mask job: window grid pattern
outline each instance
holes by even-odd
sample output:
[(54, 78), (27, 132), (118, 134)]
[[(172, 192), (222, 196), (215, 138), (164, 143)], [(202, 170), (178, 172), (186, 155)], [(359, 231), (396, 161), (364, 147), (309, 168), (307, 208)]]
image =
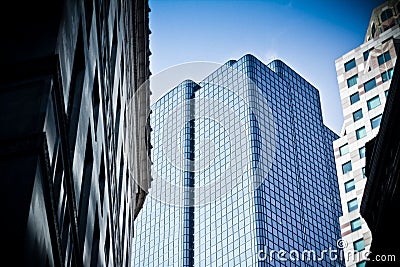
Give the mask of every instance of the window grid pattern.
[[(238, 83), (237, 79), (221, 68), (200, 83), (200, 89), (194, 92), (196, 98), (209, 98), (220, 101), (233, 108), (244, 125), (248, 136), (247, 145), (252, 148), (251, 163), (245, 171), (244, 177), (261, 178), (266, 179), (254, 192), (246, 193), (251, 179), (242, 178), (246, 181), (235, 187), (220, 201), (197, 207), (193, 210), (194, 220), (194, 247), (193, 266), (291, 266), (292, 263), (273, 259), (259, 262), (256, 253), (260, 250), (301, 250), (305, 247), (319, 251), (336, 246), (336, 242), (340, 237), (340, 227), (337, 218), (342, 214), (334, 160), (332, 142), (339, 137), (323, 124), (318, 91), (295, 72), (280, 61), (275, 61), (267, 66), (251, 56), (245, 56), (230, 66), (251, 79), (261, 90), (262, 101), (253, 98), (253, 108), (264, 109), (263, 103), (267, 102), (274, 118), (276, 139), (276, 149), (270, 169), (268, 163), (269, 156), (262, 146), (268, 141), (269, 130), (259, 127), (259, 120), (267, 120), (262, 116), (256, 118), (250, 114), (238, 97), (225, 89)], [(185, 210), (160, 203), (148, 198), (135, 223), (137, 229), (134, 244), (133, 266), (178, 266), (187, 263), (191, 264), (190, 260), (185, 260), (187, 254), (183, 249), (185, 229), (184, 218)], [(215, 144), (215, 168), (196, 172), (194, 176), (194, 187), (205, 185), (213, 179), (221, 179), (221, 174), (230, 161), (229, 138), (226, 127), (236, 127), (227, 121), (223, 125), (209, 119), (197, 119), (194, 124), (194, 156), (200, 155), (201, 140), (209, 137)], [(170, 112), (183, 101), (186, 85), (181, 85), (171, 91), (155, 104), (163, 112), (157, 112), (158, 108), (153, 108), (151, 119), (153, 144), (152, 157), (156, 169), (178, 184), (182, 183), (182, 174), (162, 160), (160, 146), (162, 139), (158, 134)], [(321, 266), (343, 266), (343, 262), (326, 260), (320, 263)], [(226, 83), (221, 87), (214, 85), (220, 83), (221, 77)], [(165, 194), (175, 194), (175, 192), (165, 192)], [(184, 137), (179, 139), (184, 144)]]

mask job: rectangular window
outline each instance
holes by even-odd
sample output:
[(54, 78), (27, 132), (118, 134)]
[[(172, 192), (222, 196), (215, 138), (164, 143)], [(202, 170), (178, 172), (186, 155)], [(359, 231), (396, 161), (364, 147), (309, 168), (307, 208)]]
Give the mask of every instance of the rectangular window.
[(358, 262), (356, 265), (356, 267), (365, 267), (366, 265), (366, 261), (364, 260), (365, 261)]
[(357, 140), (364, 138), (366, 135), (366, 131), (365, 127), (362, 127), (356, 130), (356, 134)]
[(345, 186), (345, 191), (346, 193), (351, 191), (355, 189), (355, 186), (354, 179), (353, 179), (349, 181), (344, 184)]
[(363, 118), (363, 116), (362, 109), (360, 109), (358, 110), (353, 113), (353, 118), (354, 122), (355, 122)]
[(349, 88), (357, 84), (358, 75), (355, 75), (353, 76), (348, 79), (347, 80), (347, 85)]
[(363, 178), (366, 178), (365, 171), (365, 167), (362, 167), (362, 172)]
[(371, 52), (374, 48), (373, 47), (369, 49), (363, 53), (364, 62), (365, 61), (367, 61), (369, 57), (370, 53), (370, 50)]
[(370, 50), (368, 50), (364, 52), (363, 55), (364, 61), (367, 61), (368, 59)]
[(355, 198), (347, 202), (348, 210), (348, 212), (351, 212), (357, 209), (358, 207), (358, 205), (357, 198)]
[(391, 79), (392, 79), (393, 73), (393, 68), (389, 69), (389, 70), (382, 73), (381, 72), (382, 81), (385, 82)]
[(358, 240), (353, 243), (354, 249), (354, 250), (359, 252), (360, 251), (364, 250), (365, 248), (364, 240), (362, 239), (360, 239)]
[(351, 104), (353, 104), (359, 101), (360, 99), (358, 91), (357, 93), (351, 95), (350, 98)]
[(354, 232), (360, 229), (361, 229), (361, 219), (359, 218), (356, 219), (351, 221), (350, 224), (351, 224), (351, 228), (352, 232)]
[(372, 129), (374, 129), (380, 126), (381, 120), (382, 119), (382, 115), (379, 115), (375, 117), (376, 118), (371, 119), (371, 125)]
[(345, 174), (351, 171), (352, 171), (352, 166), (351, 161), (349, 161), (345, 163), (342, 165), (342, 170), (343, 174)]
[(346, 72), (354, 68), (356, 65), (355, 59), (353, 59), (349, 61), (344, 64), (345, 70)]
[(379, 96), (376, 96), (371, 99), (367, 101), (368, 110), (370, 110), (374, 109), (379, 106), (381, 105), (380, 99)]
[(365, 147), (363, 147), (359, 149), (359, 153), (360, 159), (365, 158)]
[(342, 156), (349, 153), (349, 149), (348, 144), (346, 144), (344, 145), (339, 148), (340, 156)]
[(389, 51), (386, 51), (386, 52), (378, 56), (378, 61), (379, 65), (381, 65), (389, 61), (391, 58)]
[(388, 91), (387, 89), (384, 93), (385, 93), (385, 97), (387, 98), (388, 94), (389, 89)]
[(375, 78), (374, 78), (370, 80), (365, 83), (364, 84), (364, 88), (365, 92), (367, 92), (371, 90), (376, 87), (376, 82)]

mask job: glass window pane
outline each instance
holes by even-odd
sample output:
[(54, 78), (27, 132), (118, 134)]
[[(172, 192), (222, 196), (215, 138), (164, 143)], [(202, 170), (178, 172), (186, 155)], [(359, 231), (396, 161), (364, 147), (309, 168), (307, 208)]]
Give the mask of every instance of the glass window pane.
[(382, 80), (384, 82), (388, 81), (388, 80), (392, 79), (393, 73), (393, 68), (390, 69), (386, 71), (381, 74)]
[(363, 178), (366, 178), (365, 171), (365, 167), (362, 167), (362, 172)]
[(379, 127), (381, 122), (382, 116), (383, 115), (378, 115), (378, 116), (372, 119), (371, 120), (371, 126), (373, 129)]
[(350, 98), (351, 104), (353, 104), (359, 101), (360, 99), (358, 91), (357, 93), (351, 95)]
[(385, 72), (381, 74), (382, 80), (384, 82), (388, 81), (389, 79), (388, 74), (389, 73)]
[(388, 91), (390, 90), (386, 90), (385, 93), (385, 97), (389, 96), (388, 95)]
[(367, 92), (371, 90), (376, 87), (376, 82), (375, 78), (372, 79), (368, 81), (369, 82), (364, 83), (364, 88), (365, 92)]
[(363, 119), (363, 114), (361, 109), (358, 110), (353, 113), (353, 118), (354, 122), (360, 120), (362, 117)]
[(348, 79), (347, 80), (347, 85), (349, 88), (357, 84), (358, 75), (355, 75), (353, 76)]
[(378, 56), (378, 61), (379, 65), (381, 65), (385, 63), (385, 61), (383, 55), (379, 55), (381, 56)]
[(391, 52), (387, 51), (386, 52), (378, 56), (378, 61), (379, 65), (385, 64), (384, 63), (389, 61), (391, 58), (390, 53)]
[(348, 153), (349, 153), (349, 148), (348, 144), (346, 144), (344, 145), (339, 148), (340, 156), (342, 156)]
[(356, 65), (355, 59), (353, 59), (349, 61), (344, 64), (345, 70), (346, 72), (355, 67)]
[(347, 202), (348, 210), (350, 212), (356, 210), (358, 207), (357, 198), (356, 198), (352, 199), (353, 200)]
[(385, 62), (387, 62), (391, 59), (390, 52), (388, 51), (384, 53)]
[(358, 262), (356, 265), (356, 267), (365, 267), (366, 265), (366, 261), (360, 261), (362, 262)]
[(365, 147), (363, 147), (359, 149), (359, 153), (360, 159), (365, 158)]
[(361, 229), (361, 219), (359, 218), (356, 219), (350, 222), (351, 226), (351, 229), (353, 232), (358, 230)]
[(379, 96), (377, 96), (367, 101), (368, 110), (370, 110), (374, 109), (379, 106), (381, 105), (380, 99)]
[(368, 59), (370, 50), (368, 50), (363, 53), (364, 61), (368, 61), (366, 60)]
[(345, 191), (346, 193), (351, 191), (355, 189), (355, 186), (354, 179), (353, 179), (349, 181), (344, 184), (345, 186)]
[(363, 128), (360, 128), (356, 130), (356, 134), (357, 140), (358, 140), (365, 137), (366, 135), (366, 131), (365, 127), (361, 127)]
[(349, 161), (342, 165), (342, 170), (344, 175), (345, 174), (351, 171), (352, 171), (352, 166), (351, 161)]
[(388, 76), (390, 80), (393, 76), (393, 68), (390, 69), (386, 72), (388, 72)]
[(359, 251), (361, 251), (365, 249), (365, 247), (364, 240), (362, 239), (360, 239), (358, 240), (353, 243), (354, 247), (354, 250)]

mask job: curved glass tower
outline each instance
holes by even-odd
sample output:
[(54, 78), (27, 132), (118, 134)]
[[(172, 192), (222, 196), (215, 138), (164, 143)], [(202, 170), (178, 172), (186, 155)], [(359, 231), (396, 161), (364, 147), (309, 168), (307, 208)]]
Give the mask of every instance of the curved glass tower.
[(143, 209), (139, 215), (135, 227), (142, 230), (135, 235), (132, 266), (344, 266), (339, 251), (333, 251), (334, 257), (322, 254), (324, 250), (337, 250), (336, 242), (341, 237), (338, 217), (342, 214), (334, 161), (332, 143), (338, 137), (323, 124), (319, 95), (316, 89), (281, 61), (277, 60), (265, 65), (253, 56), (246, 55), (237, 61), (231, 60), (199, 83), (187, 80), (169, 92), (153, 105), (151, 118), (152, 138), (153, 181)]

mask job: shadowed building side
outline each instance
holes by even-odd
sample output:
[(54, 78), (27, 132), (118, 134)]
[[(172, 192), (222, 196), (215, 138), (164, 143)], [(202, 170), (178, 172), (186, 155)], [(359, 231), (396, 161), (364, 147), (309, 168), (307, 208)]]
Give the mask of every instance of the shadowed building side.
[(0, 81), (0, 182), (1, 233), (3, 246), (1, 253), (2, 260), (16, 266), (130, 266), (134, 219), (143, 204), (150, 181), (150, 128), (146, 117), (150, 112), (148, 86), (139, 91), (140, 86), (149, 78), (149, 6), (146, 0), (118, 1), (103, 0), (71, 1), (52, 0), (37, 2), (31, 1), (12, 3), (1, 11), (1, 35), (0, 54), (2, 74)]

